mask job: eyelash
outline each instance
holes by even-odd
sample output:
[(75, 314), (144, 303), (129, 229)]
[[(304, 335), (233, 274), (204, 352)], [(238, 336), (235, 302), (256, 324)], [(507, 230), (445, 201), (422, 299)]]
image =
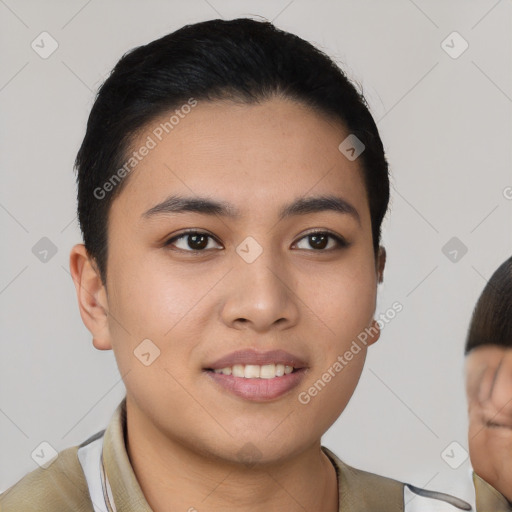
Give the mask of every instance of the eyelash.
[[(311, 249), (311, 251), (320, 253), (321, 252), (329, 252), (346, 248), (350, 245), (345, 239), (329, 231), (321, 230), (317, 230), (308, 233), (299, 239), (300, 241), (309, 236), (316, 235), (327, 235), (337, 243), (337, 247), (329, 249)], [(169, 247), (176, 241), (189, 235), (204, 235), (215, 240), (215, 237), (206, 232), (189, 229), (169, 239), (164, 243), (165, 247)], [(185, 249), (174, 248), (173, 250), (197, 254), (203, 252), (210, 251), (207, 249), (196, 250), (192, 249), (185, 250)]]

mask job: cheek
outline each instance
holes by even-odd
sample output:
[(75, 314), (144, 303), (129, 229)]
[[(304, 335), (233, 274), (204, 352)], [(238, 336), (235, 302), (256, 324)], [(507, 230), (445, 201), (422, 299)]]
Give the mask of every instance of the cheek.
[(137, 338), (151, 337), (162, 338), (170, 335), (174, 325), (178, 323), (201, 297), (208, 288), (209, 277), (201, 279), (197, 272), (193, 272), (168, 264), (164, 258), (146, 254), (139, 258), (132, 257), (120, 263), (112, 274), (112, 278), (115, 282), (114, 293), (109, 303), (112, 311), (121, 320), (130, 326), (130, 332)]
[(359, 380), (366, 357), (366, 349), (363, 348), (349, 361), (337, 357), (311, 375), (298, 392), (297, 398), (299, 403), (298, 418), (314, 418), (314, 429), (323, 434), (336, 420), (346, 407), (352, 396)]
[(307, 412), (322, 422), (321, 428), (328, 428), (332, 424), (345, 408), (357, 386), (366, 359), (368, 332), (364, 330), (370, 326), (375, 311), (376, 289), (376, 279), (369, 268), (361, 263), (324, 277), (308, 305), (318, 316), (312, 316), (312, 323), (318, 324), (317, 334), (314, 341), (315, 348), (313, 352), (315, 363), (304, 385), (300, 390), (299, 401)]
[[(115, 355), (121, 374), (127, 374), (126, 385), (134, 396), (144, 400), (144, 394), (158, 395), (163, 400), (185, 407), (187, 396), (178, 383), (190, 382), (191, 375), (195, 376), (196, 350), (206, 336), (204, 317), (211, 318), (213, 313), (206, 294), (219, 279), (215, 272), (197, 272), (197, 266), (191, 265), (189, 269), (177, 268), (161, 258), (152, 258), (148, 256), (130, 269), (120, 267), (113, 279), (117, 279), (116, 291), (113, 296), (112, 309), (114, 318), (109, 323)], [(158, 402), (158, 397), (154, 396), (151, 401)]]
[(301, 284), (298, 293), (299, 297), (309, 297), (305, 302), (316, 316), (321, 328), (327, 335), (341, 342), (345, 341), (349, 338), (356, 336), (370, 324), (375, 312), (377, 287), (374, 270), (363, 262), (356, 262), (352, 265), (341, 266), (329, 269), (324, 272), (311, 272), (307, 275), (303, 275), (300, 280)]

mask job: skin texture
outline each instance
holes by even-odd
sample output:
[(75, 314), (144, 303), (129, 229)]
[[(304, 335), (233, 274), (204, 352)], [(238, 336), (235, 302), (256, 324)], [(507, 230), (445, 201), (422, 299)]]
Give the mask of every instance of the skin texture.
[[(349, 133), (341, 126), (291, 100), (274, 98), (257, 105), (239, 105), (229, 102), (199, 103), (138, 165), (110, 210), (108, 272), (106, 289), (81, 243), (72, 248), (70, 259), (81, 315), (98, 350), (113, 350), (127, 390), (127, 448), (136, 476), (154, 512), (194, 508), (213, 512), (237, 506), (237, 510), (338, 511), (337, 483), (333, 466), (320, 449), (321, 437), (345, 408), (359, 380), (366, 356), (366, 346), (305, 406), (297, 398), (319, 378), (367, 327), (376, 326), (366, 345), (376, 342), (380, 334), (374, 320), (377, 286), (385, 265), (385, 250), (374, 256), (369, 207), (359, 161), (349, 161), (337, 148)], [(302, 384), (285, 395), (268, 402), (253, 402), (230, 394), (213, 382), (204, 370), (207, 363), (243, 348), (284, 349), (306, 360), (308, 368)], [(162, 214), (147, 220), (140, 215), (172, 194), (203, 195), (233, 203), (243, 214), (238, 220), (194, 213)], [(335, 193), (351, 203), (359, 213), (360, 223), (351, 216), (330, 211), (302, 215), (279, 221), (276, 213), (295, 198)], [(204, 252), (193, 255), (186, 236), (167, 248), (164, 243), (187, 228), (196, 228), (213, 236)], [(335, 239), (329, 239), (326, 248), (317, 249), (305, 235), (316, 227), (346, 238), (350, 245), (337, 251)], [(133, 354), (143, 339), (150, 339), (162, 352), (150, 366), (144, 366)], [(238, 255), (235, 248), (250, 235), (264, 250), (250, 265)], [(156, 119), (132, 146), (139, 148), (162, 119)]]
[(512, 349), (498, 346), (485, 345), (474, 349), (466, 356), (466, 390), (468, 399), (469, 421), (469, 445), (471, 462), (475, 472), (512, 502)]

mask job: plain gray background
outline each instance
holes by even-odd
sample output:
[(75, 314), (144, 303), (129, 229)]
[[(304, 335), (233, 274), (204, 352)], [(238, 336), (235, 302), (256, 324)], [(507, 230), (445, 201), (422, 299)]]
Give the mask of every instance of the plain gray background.
[[(123, 53), (187, 24), (208, 19), (260, 15), (312, 42), (334, 57), (352, 79), (362, 85), (384, 141), (392, 173), (392, 207), (384, 225), (383, 241), (388, 253), (384, 284), (380, 285), (377, 315), (399, 300), (404, 310), (383, 329), (380, 341), (371, 347), (359, 387), (345, 412), (323, 439), (347, 464), (438, 490), (455, 488), (467, 473), (469, 462), (458, 447), (459, 469), (452, 469), (440, 454), (454, 441), (467, 448), (466, 406), (463, 383), (463, 345), (473, 305), (491, 274), (512, 252), (512, 57), (512, 4), (511, 0), (449, 1), (394, 0), (390, 1), (227, 1), (223, 0), (163, 1), (44, 1), (0, 0), (0, 35), (2, 46), (0, 77), (2, 186), (0, 196), (0, 218), (3, 246), (0, 279), (1, 344), (0, 371), (0, 492), (37, 467), (30, 454), (44, 440), (59, 450), (78, 444), (105, 426), (125, 392), (112, 352), (96, 351), (80, 317), (68, 265), (69, 249), (81, 240), (75, 216), (75, 176), (72, 168), (96, 89)], [(45, 30), (59, 43), (56, 51), (44, 60), (30, 45)], [(31, 250), (43, 236), (49, 238), (58, 252), (43, 263)], [(455, 236), (459, 245), (457, 262), (449, 253), (443, 246)]]

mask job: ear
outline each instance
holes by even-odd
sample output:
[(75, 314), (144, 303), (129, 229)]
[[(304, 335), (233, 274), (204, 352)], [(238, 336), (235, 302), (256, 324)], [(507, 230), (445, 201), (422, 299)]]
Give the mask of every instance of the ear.
[(366, 329), (367, 335), (368, 333), (368, 337), (366, 340), (366, 345), (369, 346), (377, 342), (380, 337), (380, 333), (381, 333), (380, 327), (377, 321), (374, 319), (372, 322), (372, 326)]
[(383, 282), (383, 276), (386, 260), (386, 252), (385, 247), (381, 246), (379, 248), (376, 265), (377, 269), (378, 278), (378, 282), (381, 283)]
[(80, 312), (83, 323), (91, 333), (93, 337), (93, 345), (99, 350), (107, 350), (112, 349), (108, 318), (108, 301), (105, 287), (102, 282), (99, 272), (93, 258), (89, 256), (84, 244), (77, 244), (71, 249), (69, 265), (71, 274), (75, 285)]

